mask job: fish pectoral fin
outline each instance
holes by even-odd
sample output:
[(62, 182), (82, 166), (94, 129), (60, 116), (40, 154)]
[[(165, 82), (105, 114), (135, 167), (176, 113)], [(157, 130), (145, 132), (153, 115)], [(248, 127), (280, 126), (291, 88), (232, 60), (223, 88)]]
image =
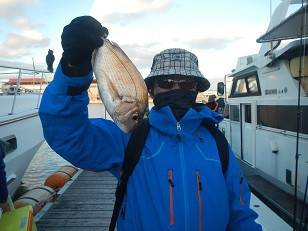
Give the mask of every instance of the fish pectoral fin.
[(121, 101), (117, 107), (116, 106), (115, 113), (123, 115), (134, 112), (138, 111), (138, 107), (136, 103), (132, 102), (134, 103), (124, 103)]
[(136, 100), (130, 97), (124, 96), (120, 96), (121, 102), (131, 104), (135, 103), (136, 104), (137, 104)]

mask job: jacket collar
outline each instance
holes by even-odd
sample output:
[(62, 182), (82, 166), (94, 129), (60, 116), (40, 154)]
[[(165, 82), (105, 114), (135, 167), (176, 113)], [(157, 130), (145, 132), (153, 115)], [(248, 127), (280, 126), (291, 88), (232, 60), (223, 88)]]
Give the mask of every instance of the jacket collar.
[(165, 134), (173, 136), (181, 133), (181, 135), (189, 135), (195, 132), (201, 125), (202, 121), (209, 121), (214, 123), (218, 123), (222, 121), (223, 117), (217, 113), (210, 110), (207, 106), (203, 105), (198, 105), (193, 108), (190, 108), (181, 120), (177, 123), (176, 119), (173, 114), (169, 106), (165, 106), (158, 110), (155, 106), (152, 108), (149, 115), (149, 121), (151, 126), (156, 129)]

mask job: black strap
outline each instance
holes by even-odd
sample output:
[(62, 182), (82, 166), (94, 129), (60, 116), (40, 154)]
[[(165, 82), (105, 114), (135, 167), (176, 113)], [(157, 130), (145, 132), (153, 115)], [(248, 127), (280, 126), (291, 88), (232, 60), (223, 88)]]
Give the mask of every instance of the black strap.
[(129, 178), (134, 171), (135, 167), (139, 160), (146, 140), (149, 132), (150, 125), (148, 119), (144, 119), (132, 133), (126, 149), (120, 180), (118, 183), (116, 191), (116, 199), (112, 216), (109, 228), (109, 231), (113, 231), (115, 228), (120, 211), (124, 198), (127, 189), (127, 185)]
[(208, 121), (203, 121), (202, 125), (208, 129), (214, 138), (215, 139), (219, 155), (222, 168), (222, 171), (225, 177), (225, 174), (228, 168), (229, 158), (229, 147), (228, 142), (224, 134), (218, 129), (218, 125)]

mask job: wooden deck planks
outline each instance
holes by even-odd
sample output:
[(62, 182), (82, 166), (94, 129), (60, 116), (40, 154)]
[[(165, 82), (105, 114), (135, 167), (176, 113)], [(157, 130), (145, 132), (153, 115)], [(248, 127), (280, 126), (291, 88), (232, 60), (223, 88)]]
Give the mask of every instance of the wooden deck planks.
[(113, 206), (115, 199), (114, 195), (116, 186), (116, 180), (109, 172), (95, 172), (83, 171), (64, 193), (52, 206), (44, 216), (37, 222), (38, 231), (72, 231), (87, 230), (91, 231), (102, 230), (108, 230), (109, 224), (112, 214)]

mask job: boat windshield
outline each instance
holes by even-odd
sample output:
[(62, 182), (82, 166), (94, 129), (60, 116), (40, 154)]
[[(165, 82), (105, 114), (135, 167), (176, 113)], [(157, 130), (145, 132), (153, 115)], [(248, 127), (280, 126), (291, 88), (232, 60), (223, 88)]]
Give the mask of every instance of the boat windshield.
[(290, 70), (292, 75), (294, 79), (298, 80), (300, 75), (302, 76), (301, 82), (302, 88), (304, 91), (306, 96), (308, 96), (308, 56), (302, 56), (301, 64), (302, 68), (301, 69), (301, 73), (299, 73), (300, 69), (299, 67), (300, 63), (300, 57), (295, 57), (290, 60)]
[(247, 78), (247, 80), (248, 88), (250, 93), (256, 93), (258, 92), (258, 88), (256, 76), (254, 75)]
[(245, 79), (239, 79), (236, 84), (236, 87), (234, 93), (236, 94), (240, 94), (247, 93), (247, 89)]

